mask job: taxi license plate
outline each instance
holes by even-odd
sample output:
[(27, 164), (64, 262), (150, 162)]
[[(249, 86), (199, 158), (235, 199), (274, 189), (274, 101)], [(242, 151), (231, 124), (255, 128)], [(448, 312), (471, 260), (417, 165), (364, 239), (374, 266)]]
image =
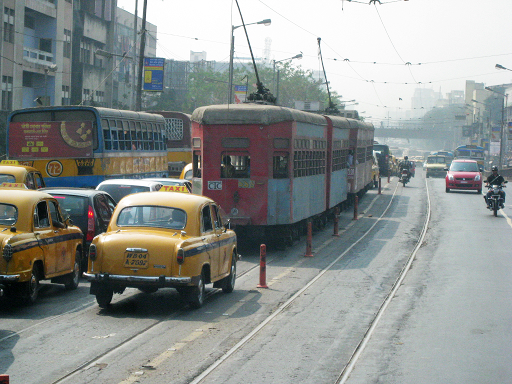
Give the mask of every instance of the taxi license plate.
[(124, 266), (128, 268), (148, 268), (149, 264), (149, 256), (147, 252), (126, 252), (125, 255), (125, 262)]

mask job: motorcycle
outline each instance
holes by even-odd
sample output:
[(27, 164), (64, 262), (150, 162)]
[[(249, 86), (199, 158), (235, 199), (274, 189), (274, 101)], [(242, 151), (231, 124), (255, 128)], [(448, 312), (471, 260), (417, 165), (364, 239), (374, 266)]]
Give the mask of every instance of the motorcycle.
[[(491, 196), (487, 198), (488, 208), (493, 211), (494, 216), (496, 217), (497, 215), (498, 210), (503, 207), (503, 200), (502, 195), (501, 193), (506, 186), (504, 185), (488, 185), (487, 188), (492, 191), (491, 192)], [(507, 183), (507, 181), (504, 182)]]
[(401, 171), (399, 182), (403, 183), (403, 187), (404, 186), (410, 181), (410, 177), (409, 170), (405, 168)]

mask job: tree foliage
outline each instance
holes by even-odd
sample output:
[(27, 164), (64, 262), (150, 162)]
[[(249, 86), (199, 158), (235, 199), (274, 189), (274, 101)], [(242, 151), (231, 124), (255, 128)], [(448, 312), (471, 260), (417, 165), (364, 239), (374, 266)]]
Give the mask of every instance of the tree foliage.
[[(257, 69), (260, 82), (277, 98), (277, 105), (294, 108), (296, 101), (321, 101), (326, 109), (329, 104), (328, 95), (326, 87), (321, 81), (315, 80), (311, 71), (305, 70), (300, 67), (295, 67), (289, 62), (284, 63), (276, 63), (274, 72), (274, 65), (258, 65)], [(180, 97), (171, 89), (161, 94), (157, 104), (151, 109), (158, 110), (175, 110), (190, 113), (197, 107), (218, 104), (225, 104), (228, 100), (228, 86), (229, 74), (228, 70), (221, 72), (208, 68), (197, 66), (188, 76), (188, 92)], [(235, 67), (233, 74), (233, 85), (247, 85), (249, 94), (257, 91), (257, 77), (252, 65), (248, 64)], [(335, 92), (331, 92), (332, 101), (339, 106), (339, 97)], [(279, 82), (279, 90), (276, 88)]]

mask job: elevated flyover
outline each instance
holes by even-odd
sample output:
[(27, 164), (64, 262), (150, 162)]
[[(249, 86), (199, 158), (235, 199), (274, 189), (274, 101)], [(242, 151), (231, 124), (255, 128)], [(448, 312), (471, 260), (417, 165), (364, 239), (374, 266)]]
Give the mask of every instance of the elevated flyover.
[(440, 129), (408, 128), (375, 128), (374, 136), (381, 138), (390, 138), (413, 139), (424, 139), (429, 140), (441, 138), (443, 139), (447, 139), (453, 136), (453, 128), (444, 129)]

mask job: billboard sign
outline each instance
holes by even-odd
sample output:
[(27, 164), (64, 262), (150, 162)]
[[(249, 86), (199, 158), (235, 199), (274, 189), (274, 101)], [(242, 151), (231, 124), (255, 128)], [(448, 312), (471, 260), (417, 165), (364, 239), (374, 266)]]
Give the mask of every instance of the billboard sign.
[(150, 58), (144, 57), (144, 78), (143, 91), (149, 91), (162, 92), (164, 85), (164, 76), (163, 76), (165, 60), (164, 58)]
[(38, 158), (77, 158), (92, 157), (93, 153), (92, 143), (93, 135), (92, 121), (62, 121), (58, 122), (52, 121), (50, 122), (10, 122), (9, 129), (9, 155), (13, 158), (25, 159)]

